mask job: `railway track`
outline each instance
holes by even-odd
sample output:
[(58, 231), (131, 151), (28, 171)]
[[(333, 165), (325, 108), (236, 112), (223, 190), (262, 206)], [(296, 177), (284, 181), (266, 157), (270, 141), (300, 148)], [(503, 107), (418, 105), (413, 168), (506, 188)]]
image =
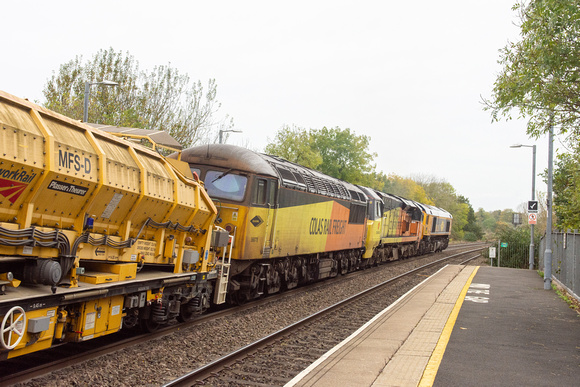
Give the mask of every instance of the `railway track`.
[[(293, 299), (300, 298), (301, 294), (315, 291), (332, 285), (339, 286), (342, 280), (346, 287), (348, 282), (357, 281), (357, 276), (366, 276), (371, 270), (357, 272), (331, 281), (320, 282), (310, 286), (296, 289), (239, 307), (223, 310), (199, 317), (195, 321), (183, 324), (166, 327), (152, 334), (144, 334), (128, 337), (124, 335), (113, 336), (106, 340), (95, 340), (84, 343), (68, 345), (45, 351), (27, 357), (3, 364), (3, 371), (0, 377), (0, 385), (7, 385), (24, 382), (33, 378), (43, 381), (42, 376), (82, 362), (87, 362), (105, 354), (109, 354), (155, 340), (163, 340), (164, 336), (171, 335), (178, 331), (194, 330), (204, 324), (212, 324), (219, 319), (224, 319), (234, 314), (238, 314), (258, 308), (264, 308), (267, 303), (284, 302), (284, 299)], [(444, 252), (439, 254), (417, 257), (392, 263), (380, 267), (392, 269), (400, 265), (418, 265), (422, 262), (432, 260), (434, 256), (446, 255), (457, 249), (465, 249), (466, 245), (452, 245)], [(339, 336), (343, 335), (342, 326), (347, 331), (358, 329), (359, 323), (351, 320), (341, 323), (341, 330), (336, 332)], [(319, 358), (321, 349), (317, 350), (313, 346), (311, 357)], [(398, 298), (396, 291), (386, 297), (392, 302)], [(324, 349), (335, 340), (325, 341), (320, 343)], [(30, 363), (40, 365), (33, 367), (25, 365)], [(469, 246), (480, 248), (481, 244)], [(356, 314), (362, 316), (364, 312), (360, 311)], [(56, 363), (51, 359), (59, 359)], [(425, 278), (420, 276), (420, 280)], [(368, 318), (369, 314), (364, 314)]]
[(420, 281), (414, 281), (409, 277), (423, 274), (427, 271), (430, 275), (452, 259), (461, 258), (460, 265), (479, 257), (480, 253), (465, 259), (466, 254), (473, 255), (479, 248), (446, 257), (424, 265), (386, 281), (327, 308), (214, 361), (164, 385), (164, 387), (176, 387), (196, 385), (226, 386), (231, 385), (274, 386), (283, 385), (326, 352), (351, 334), (398, 298), (395, 294), (403, 293)]

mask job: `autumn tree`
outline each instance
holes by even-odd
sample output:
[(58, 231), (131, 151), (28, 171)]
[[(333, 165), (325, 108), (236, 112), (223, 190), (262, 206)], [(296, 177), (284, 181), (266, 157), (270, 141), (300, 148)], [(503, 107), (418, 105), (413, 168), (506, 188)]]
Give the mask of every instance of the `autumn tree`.
[(390, 174), (388, 177), (388, 183), (380, 190), (389, 193), (409, 199), (425, 204), (434, 205), (433, 201), (428, 198), (424, 188), (412, 179), (401, 177), (395, 174)]
[(163, 130), (169, 133), (184, 146), (189, 146), (199, 142), (208, 142), (213, 131), (230, 129), (234, 124), (230, 117), (218, 118), (217, 114), (221, 105), (217, 99), (217, 85), (214, 79), (210, 79), (205, 87), (200, 81), (192, 81), (188, 75), (181, 73), (170, 65), (159, 65), (148, 71), (140, 70), (138, 61), (127, 52), (117, 52), (111, 49), (98, 51), (90, 60), (86, 61), (80, 56), (61, 65), (57, 73), (55, 71), (44, 87), (45, 107), (76, 119), (82, 119), (85, 82), (95, 83), (105, 80), (119, 83), (117, 87), (92, 86), (90, 94), (88, 121), (116, 126)]

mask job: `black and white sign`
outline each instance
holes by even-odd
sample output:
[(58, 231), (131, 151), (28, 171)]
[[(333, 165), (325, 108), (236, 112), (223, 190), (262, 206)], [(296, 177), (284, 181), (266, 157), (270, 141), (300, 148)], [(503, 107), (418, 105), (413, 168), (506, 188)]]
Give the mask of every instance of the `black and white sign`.
[(68, 183), (53, 180), (48, 184), (48, 189), (59, 191), (76, 195), (83, 196), (88, 192), (88, 188)]
[(529, 213), (537, 213), (538, 211), (538, 201), (534, 200), (530, 200), (532, 201), (528, 201), (528, 208), (527, 208)]

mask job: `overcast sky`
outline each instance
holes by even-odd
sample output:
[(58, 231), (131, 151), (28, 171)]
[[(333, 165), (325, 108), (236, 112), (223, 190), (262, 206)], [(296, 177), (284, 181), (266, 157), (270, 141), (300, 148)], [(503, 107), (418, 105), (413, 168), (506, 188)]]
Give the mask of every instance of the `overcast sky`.
[[(305, 128), (338, 127), (351, 129), (357, 134), (370, 136), (378, 170), (403, 176), (431, 176), (451, 183), (459, 194), (468, 198), (475, 210), (518, 209), (521, 204), (531, 199), (532, 148), (509, 149), (510, 144), (537, 144), (537, 171), (547, 168), (547, 137), (532, 141), (525, 133), (525, 120), (491, 123), (490, 113), (482, 110), (481, 96), (490, 97), (499, 66), (499, 49), (520, 38), (516, 15), (510, 8), (516, 0), (366, 1), (163, 1), (3, 1), (2, 5), (2, 59), (0, 63), (0, 89), (16, 96), (43, 103), (42, 88), (60, 65), (80, 55), (89, 60), (100, 48), (128, 51), (144, 69), (169, 64), (206, 84), (209, 78), (216, 78), (222, 113), (234, 117), (235, 128), (244, 132), (231, 135), (228, 142), (261, 150), (283, 125), (294, 125)], [(547, 192), (546, 184), (538, 177), (537, 190)]]

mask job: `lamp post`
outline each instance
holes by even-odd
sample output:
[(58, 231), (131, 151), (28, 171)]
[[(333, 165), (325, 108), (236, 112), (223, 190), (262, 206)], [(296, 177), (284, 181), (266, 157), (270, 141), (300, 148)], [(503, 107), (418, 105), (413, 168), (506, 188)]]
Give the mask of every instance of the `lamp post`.
[(227, 132), (238, 133), (242, 133), (242, 131), (240, 130), (219, 130), (219, 138), (218, 143), (221, 144), (223, 143), (223, 133), (229, 133)]
[[(517, 144), (509, 147), (514, 148), (529, 147), (533, 148), (532, 186), (532, 201), (536, 200), (535, 199), (535, 188), (536, 166), (536, 145), (529, 145)], [(531, 224), (530, 240), (529, 253), (529, 269), (532, 270), (534, 269), (534, 224)]]
[(551, 290), (552, 276), (552, 211), (553, 177), (553, 115), (551, 115), (549, 125), (549, 136), (548, 159), (548, 181), (547, 204), (547, 215), (546, 238), (546, 247), (544, 253), (544, 290)]
[(88, 106), (90, 91), (90, 86), (95, 85), (113, 86), (117, 86), (120, 85), (116, 82), (104, 80), (103, 81), (90, 83), (92, 82), (85, 82), (84, 104), (83, 107), (83, 122), (87, 123), (88, 119)]

